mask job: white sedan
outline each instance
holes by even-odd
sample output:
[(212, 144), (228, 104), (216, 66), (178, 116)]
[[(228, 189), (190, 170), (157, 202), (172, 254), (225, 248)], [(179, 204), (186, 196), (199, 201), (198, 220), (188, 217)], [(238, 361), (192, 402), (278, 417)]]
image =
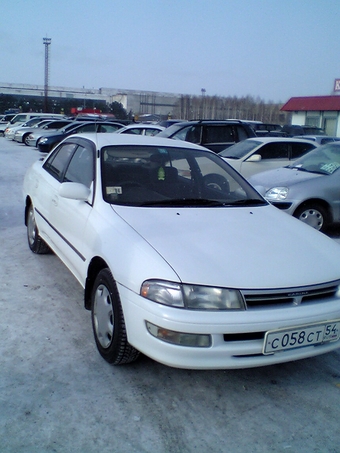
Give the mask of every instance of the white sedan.
[(130, 134), (141, 135), (152, 136), (157, 135), (157, 134), (165, 129), (166, 128), (157, 124), (139, 123), (133, 123), (135, 124), (130, 124), (124, 127), (117, 130), (116, 133), (121, 134)]
[(45, 253), (52, 249), (84, 287), (84, 304), (91, 312), (95, 341), (100, 354), (110, 363), (117, 365), (134, 361), (140, 352), (166, 365), (183, 368), (202, 369), (244, 368), (274, 364), (314, 356), (339, 348), (340, 310), (340, 246), (327, 237), (270, 205), (233, 169), (214, 153), (193, 144), (155, 137), (140, 137), (107, 133), (74, 135), (65, 139), (43, 160), (39, 160), (28, 170), (24, 180), (25, 216), (29, 248), (36, 253)]

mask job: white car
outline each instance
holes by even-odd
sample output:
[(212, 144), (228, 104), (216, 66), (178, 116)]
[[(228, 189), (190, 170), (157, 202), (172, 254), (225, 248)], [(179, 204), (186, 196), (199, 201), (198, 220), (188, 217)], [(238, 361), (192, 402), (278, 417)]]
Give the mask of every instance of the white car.
[(84, 304), (91, 312), (94, 336), (99, 353), (110, 363), (117, 365), (134, 361), (140, 352), (168, 366), (196, 369), (246, 368), (274, 364), (313, 356), (331, 351), (339, 347), (340, 311), (340, 247), (331, 239), (273, 207), (258, 194), (248, 182), (214, 153), (194, 144), (161, 138), (108, 133), (74, 135), (65, 139), (43, 160), (39, 160), (27, 171), (24, 181), (25, 216), (29, 248), (36, 253), (45, 253), (52, 249), (84, 287)]
[(318, 144), (310, 140), (292, 138), (272, 137), (257, 137), (247, 139), (237, 143), (219, 153), (221, 157), (243, 175), (246, 179), (257, 173), (276, 168), (282, 167), (293, 162), (295, 160), (308, 152), (318, 146)]
[(121, 134), (128, 134), (143, 135), (152, 136), (157, 135), (157, 134), (165, 129), (165, 127), (155, 124), (137, 123), (139, 124), (130, 124), (122, 128), (117, 130), (116, 133)]

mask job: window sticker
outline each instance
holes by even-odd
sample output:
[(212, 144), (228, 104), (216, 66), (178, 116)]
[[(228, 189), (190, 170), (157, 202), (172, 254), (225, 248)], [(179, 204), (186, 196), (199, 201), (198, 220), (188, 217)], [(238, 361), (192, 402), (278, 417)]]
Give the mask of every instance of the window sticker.
[(331, 174), (335, 172), (340, 166), (340, 164), (336, 162), (331, 162), (326, 164), (325, 164), (321, 166), (321, 170), (327, 172), (329, 174)]
[(106, 191), (107, 195), (109, 195), (113, 194), (120, 195), (122, 194), (122, 187), (120, 186), (114, 186), (110, 187), (106, 187)]

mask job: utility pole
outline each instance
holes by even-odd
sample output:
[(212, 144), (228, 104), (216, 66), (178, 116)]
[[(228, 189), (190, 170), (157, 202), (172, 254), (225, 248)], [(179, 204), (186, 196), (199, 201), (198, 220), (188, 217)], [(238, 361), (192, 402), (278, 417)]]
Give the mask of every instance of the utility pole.
[(45, 46), (45, 69), (44, 90), (44, 112), (47, 113), (48, 109), (48, 96), (49, 76), (49, 46), (51, 43), (51, 38), (43, 38), (43, 43)]

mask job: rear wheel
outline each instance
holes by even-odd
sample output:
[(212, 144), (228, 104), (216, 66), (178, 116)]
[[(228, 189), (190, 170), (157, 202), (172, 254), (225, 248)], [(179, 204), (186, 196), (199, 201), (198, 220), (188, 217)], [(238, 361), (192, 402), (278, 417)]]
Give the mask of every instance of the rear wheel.
[(301, 206), (295, 211), (294, 216), (305, 223), (320, 231), (324, 231), (326, 229), (330, 222), (328, 213), (326, 209), (317, 203), (309, 203)]
[(128, 343), (123, 312), (117, 287), (110, 271), (107, 268), (100, 271), (95, 281), (91, 297), (91, 313), (93, 330), (96, 344), (99, 352), (105, 360), (111, 364), (116, 365), (124, 364), (132, 362), (138, 358), (139, 352)]
[(35, 219), (34, 209), (31, 204), (28, 209), (27, 216), (27, 237), (29, 246), (32, 252), (39, 254), (45, 254), (50, 252), (50, 249), (43, 239), (39, 235)]

